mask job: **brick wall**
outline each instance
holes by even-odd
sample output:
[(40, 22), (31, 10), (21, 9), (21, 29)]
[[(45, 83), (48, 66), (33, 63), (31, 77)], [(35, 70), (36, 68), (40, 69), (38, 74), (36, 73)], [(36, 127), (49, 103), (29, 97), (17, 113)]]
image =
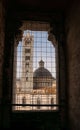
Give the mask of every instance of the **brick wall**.
[(67, 17), (66, 22), (66, 27), (67, 39), (67, 43), (66, 47), (67, 51), (67, 66), (68, 64), (67, 73), (67, 85), (68, 89), (69, 105), (69, 116), (70, 126), (70, 130), (80, 130), (80, 2), (77, 1), (72, 4), (74, 5), (71, 5), (70, 9), (68, 9)]

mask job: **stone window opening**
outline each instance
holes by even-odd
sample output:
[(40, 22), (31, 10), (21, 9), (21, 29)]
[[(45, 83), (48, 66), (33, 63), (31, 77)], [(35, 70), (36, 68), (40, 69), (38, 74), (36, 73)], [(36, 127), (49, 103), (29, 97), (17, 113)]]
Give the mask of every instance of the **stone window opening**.
[[(16, 52), (17, 53), (15, 57), (17, 59), (17, 63), (16, 64), (14, 59), (14, 69), (17, 71), (14, 71), (13, 88), (13, 103), (16, 104), (21, 104), (21, 98), (22, 98), (23, 105), (25, 103), (26, 109), (26, 111), (40, 110), (43, 111), (43, 110), (48, 111), (52, 110), (51, 106), (50, 106), (52, 103), (51, 97), (53, 96), (54, 100), (54, 104), (55, 106), (58, 102), (58, 97), (56, 79), (56, 60), (55, 45), (48, 39), (50, 39), (49, 34), (50, 24), (47, 22), (31, 22), (32, 26), (30, 26), (29, 22), (24, 22), (24, 27), (23, 25), (21, 29), (22, 29), (24, 34), (21, 41), (19, 41)], [(21, 87), (21, 91), (19, 92), (15, 91), (15, 84)], [(25, 109), (16, 105), (14, 108), (14, 110), (18, 110), (20, 111)], [(37, 96), (40, 96), (42, 101), (38, 100)], [(17, 80), (17, 76), (20, 80), (20, 84)], [(57, 110), (57, 108), (53, 107), (53, 110)], [(24, 99), (22, 96), (22, 95), (25, 94), (25, 97)], [(27, 99), (27, 103), (26, 104), (25, 99), (26, 98)], [(37, 105), (38, 104), (43, 105), (41, 106), (37, 106)], [(37, 102), (37, 104), (36, 104), (36, 100)], [(26, 56), (25, 54), (26, 52)], [(28, 76), (27, 74), (28, 72)], [(50, 103), (51, 101), (51, 104)]]

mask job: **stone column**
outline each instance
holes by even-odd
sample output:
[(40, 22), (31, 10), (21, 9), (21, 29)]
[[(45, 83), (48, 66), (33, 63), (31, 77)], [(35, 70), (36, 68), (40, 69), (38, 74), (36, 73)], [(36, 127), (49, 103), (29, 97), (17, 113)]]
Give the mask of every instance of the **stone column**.
[[(65, 47), (64, 43), (65, 44), (62, 38), (61, 38), (60, 36), (58, 40), (59, 42), (58, 46), (58, 50), (59, 56), (58, 54), (59, 58), (59, 95), (60, 109), (60, 114), (61, 126), (62, 130), (66, 129), (65, 130), (68, 128), (64, 128), (68, 125), (66, 124), (67, 122), (67, 117), (66, 119), (67, 115), (67, 106), (66, 102), (67, 104), (66, 100), (67, 101), (66, 97), (67, 99), (66, 95), (67, 97), (66, 92), (66, 88), (67, 90), (66, 86), (67, 88), (66, 83), (66, 61), (65, 52), (64, 45)], [(61, 36), (63, 34), (59, 35)]]
[(5, 35), (5, 42), (4, 55), (3, 74), (3, 86), (2, 101), (2, 115), (3, 121), (2, 119), (3, 123), (2, 121), (3, 126), (1, 127), (9, 128), (11, 123), (11, 119), (12, 103), (12, 96), (13, 80), (13, 64), (14, 50), (15, 36), (17, 32), (17, 26), (19, 27), (15, 21), (10, 21), (10, 19), (6, 19)]
[(58, 82), (59, 76), (58, 78), (59, 74), (58, 76), (59, 72), (59, 71), (58, 67), (59, 69), (58, 62), (58, 42), (54, 34), (52, 33), (53, 29), (52, 27), (51, 27), (48, 33), (48, 40), (52, 42), (52, 43), (55, 48), (55, 58), (56, 70), (55, 69), (56, 75), (56, 104), (60, 103), (59, 102), (58, 98), (59, 99), (58, 95), (59, 97), (58, 91), (59, 87), (58, 89)]
[(5, 42), (4, 55), (4, 59), (3, 74), (3, 87), (2, 100), (3, 98), (2, 103), (3, 110), (2, 108), (3, 120), (3, 126), (1, 127), (5, 128), (9, 128), (10, 122), (11, 107), (12, 95), (11, 97), (12, 91), (12, 80), (13, 76), (12, 75), (13, 61), (13, 52), (14, 38), (14, 32), (10, 30), (11, 31), (7, 30), (6, 29), (5, 38)]
[[(16, 98), (17, 94), (16, 96), (17, 92), (16, 88), (17, 90), (16, 85), (16, 80), (17, 76), (16, 78), (17, 68), (17, 48), (20, 40), (21, 42), (22, 38), (22, 31), (18, 30), (20, 31), (16, 34), (15, 38), (14, 47), (14, 52), (13, 65), (13, 82), (12, 95), (12, 103), (15, 104), (16, 102)], [(15, 107), (13, 105), (13, 110), (15, 110)]]
[[(2, 77), (3, 75), (3, 81), (2, 79), (0, 80), (4, 82), (2, 82), (2, 93), (0, 94), (2, 98), (2, 104), (1, 115), (2, 113), (1, 118), (2, 116), (1, 120), (1, 124), (2, 124), (1, 128), (10, 128), (11, 121), (11, 117), (12, 105), (11, 106), (12, 102), (12, 93), (13, 81), (12, 83), (13, 75), (13, 64), (14, 48), (14, 44), (15, 34), (17, 30), (17, 28), (19, 28), (20, 23), (18, 26), (17, 23), (15, 21), (11, 21), (11, 19), (7, 19), (10, 17), (6, 17), (5, 32), (5, 40), (4, 38), (3, 27), (4, 23), (3, 25), (4, 22), (3, 19), (3, 15), (1, 15), (2, 17), (1, 16), (2, 20), (2, 24), (0, 24), (2, 29), (1, 32), (2, 33), (1, 36), (1, 41), (2, 39), (1, 45), (5, 44), (4, 45), (4, 50), (3, 47), (1, 47), (1, 54), (3, 54), (3, 49), (4, 51), (3, 60), (1, 61), (2, 63), (1, 67), (2, 66), (0, 69), (2, 70), (0, 72), (3, 72)], [(0, 9), (2, 9), (1, 7)], [(3, 70), (2, 68), (3, 66)]]
[(51, 35), (52, 39), (54, 39), (55, 36), (55, 40), (51, 40), (53, 41), (52, 42), (57, 44), (53, 44), (55, 45), (56, 59), (56, 75), (57, 73), (56, 77), (57, 81), (56, 84), (57, 82), (57, 88), (58, 98), (57, 103), (59, 104), (60, 118), (60, 126), (62, 130), (67, 128), (65, 128), (66, 124), (66, 118), (67, 120), (66, 115), (66, 104), (67, 106), (66, 101), (66, 67), (65, 69), (66, 65), (66, 61), (65, 58), (66, 60), (65, 53), (65, 37), (64, 28), (63, 24), (64, 25), (63, 21), (57, 21), (54, 23), (53, 21), (51, 24), (51, 28), (52, 28), (50, 32), (51, 32)]

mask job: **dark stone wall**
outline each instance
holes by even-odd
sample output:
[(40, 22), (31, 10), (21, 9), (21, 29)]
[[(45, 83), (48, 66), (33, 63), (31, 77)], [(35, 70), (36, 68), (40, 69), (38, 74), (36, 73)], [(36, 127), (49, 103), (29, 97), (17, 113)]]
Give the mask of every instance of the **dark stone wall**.
[(67, 51), (67, 82), (68, 94), (69, 115), (70, 130), (80, 130), (80, 2), (78, 0), (76, 1), (75, 1), (67, 11), (66, 27), (67, 41), (66, 49)]
[(3, 70), (3, 64), (4, 50), (4, 46), (5, 32), (5, 8), (3, 4), (2, 0), (0, 0), (0, 128), (2, 124), (2, 105), (1, 107), (2, 99), (2, 86), (3, 82), (2, 84), (3, 80), (3, 72), (2, 74)]
[(4, 45), (5, 31), (4, 33), (5, 29), (5, 7), (3, 5), (2, 0), (0, 2), (0, 98), (1, 100), (2, 92), (2, 73), (3, 61), (4, 49)]
[[(64, 106), (65, 104), (66, 99), (65, 94), (65, 86), (67, 87), (67, 91), (68, 97), (67, 96), (68, 104), (68, 112), (69, 118), (70, 130), (80, 130), (80, 91), (80, 3), (78, 0), (74, 0), (75, 2), (72, 1), (71, 7), (70, 4), (68, 10), (67, 8), (66, 18), (66, 22), (65, 26), (66, 30), (66, 52), (64, 50), (64, 43), (62, 44), (59, 43), (59, 50), (60, 54), (59, 57), (60, 63), (59, 61), (60, 69), (60, 79), (59, 83), (60, 87), (60, 102), (63, 103)], [(10, 60), (10, 58), (9, 56), (11, 56), (13, 51), (12, 51), (11, 47), (14, 47), (8, 45), (13, 45), (13, 42), (9, 42), (9, 40), (8, 38), (6, 42), (5, 44), (7, 47), (6, 46), (4, 51), (4, 49), (5, 30), (5, 8), (3, 5), (2, 0), (0, 0), (0, 101), (1, 103), (2, 93), (2, 85), (3, 83), (3, 87), (4, 91), (3, 90), (4, 98), (5, 103), (10, 101), (7, 101), (6, 96), (7, 98), (9, 97), (8, 92), (9, 86), (11, 86), (11, 82), (10, 80), (8, 84), (8, 79), (6, 78), (10, 77), (12, 72), (12, 61), (8, 60), (7, 57), (7, 53)], [(10, 113), (8, 113), (9, 110), (6, 106), (3, 111), (3, 113), (4, 115), (0, 115), (0, 126), (1, 126), (2, 120), (1, 116), (2, 117), (3, 116), (3, 126), (4, 124), (7, 128), (9, 125), (9, 120), (11, 117), (9, 118)], [(47, 121), (53, 120), (52, 121), (49, 127), (49, 122), (45, 122), (45, 128), (51, 129), (51, 130), (53, 129), (51, 125), (56, 120), (51, 117), (54, 117), (54, 113), (49, 119), (51, 119)], [(66, 54), (67, 61), (66, 64), (67, 71), (66, 71), (64, 66), (65, 66), (64, 54)], [(65, 115), (63, 114), (65, 113), (64, 111), (63, 113), (61, 108), (62, 115), (61, 116), (61, 124), (64, 119)], [(17, 118), (16, 121), (15, 122), (15, 117), (13, 117), (12, 118), (12, 126), (17, 123)], [(8, 64), (8, 67), (5, 63), (4, 68), (5, 68), (4, 71), (5, 72), (3, 76), (3, 62)], [(65, 70), (67, 73), (67, 82), (65, 80)], [(40, 119), (39, 126), (41, 122), (42, 128), (43, 129), (44, 129), (43, 126), (43, 122), (42, 123)], [(59, 124), (58, 120), (54, 128), (56, 129), (57, 124), (59, 125)], [(7, 80), (6, 81), (4, 84), (3, 82), (2, 84), (3, 79)], [(0, 108), (0, 114), (1, 114), (2, 110), (1, 105)], [(7, 59), (7, 61), (2, 61), (5, 59)], [(11, 37), (13, 39), (13, 33)], [(8, 51), (10, 47), (10, 51), (8, 52)], [(26, 125), (26, 122), (23, 124)], [(65, 125), (61, 126), (63, 128), (64, 126)], [(6, 52), (5, 54), (4, 56), (4, 52)], [(6, 33), (6, 38), (7, 36), (7, 34)], [(21, 117), (24, 115), (19, 116)], [(39, 117), (39, 114), (38, 116), (35, 117)], [(64, 120), (63, 125), (65, 122)], [(11, 62), (11, 64), (9, 64), (10, 62)], [(25, 116), (24, 120), (26, 118)], [(60, 119), (56, 118), (57, 119), (59, 120)], [(18, 117), (16, 114), (15, 115)], [(32, 119), (32, 114), (31, 117)], [(66, 82), (66, 86), (65, 83)], [(6, 86), (6, 90), (5, 88)], [(63, 112), (64, 110), (63, 108)], [(42, 117), (40, 118), (42, 119)], [(6, 84), (7, 83), (7, 86)], [(58, 116), (59, 118), (59, 115)], [(26, 120), (27, 122), (27, 119)], [(37, 119), (36, 120), (37, 122)]]

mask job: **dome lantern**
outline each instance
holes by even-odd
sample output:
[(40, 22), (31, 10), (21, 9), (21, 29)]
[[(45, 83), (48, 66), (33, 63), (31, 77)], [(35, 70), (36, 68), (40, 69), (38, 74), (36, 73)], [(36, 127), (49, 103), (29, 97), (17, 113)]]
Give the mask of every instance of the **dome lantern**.
[(44, 61), (42, 60), (40, 61), (39, 62), (39, 67), (44, 67)]

